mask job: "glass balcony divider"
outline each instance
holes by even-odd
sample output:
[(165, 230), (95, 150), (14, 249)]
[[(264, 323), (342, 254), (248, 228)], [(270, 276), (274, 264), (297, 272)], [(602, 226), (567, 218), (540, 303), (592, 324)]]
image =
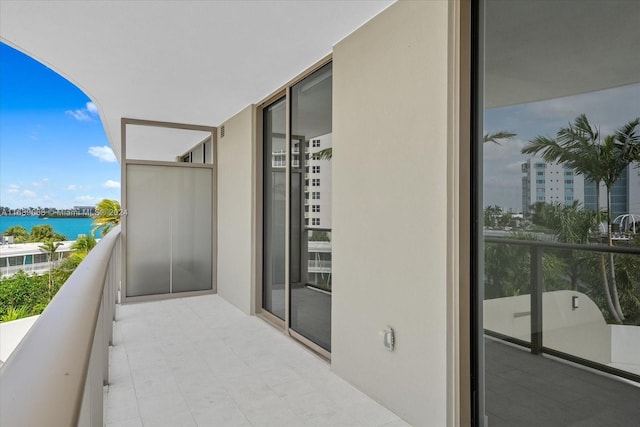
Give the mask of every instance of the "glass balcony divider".
[[(554, 251), (569, 251), (602, 254), (608, 253), (622, 255), (640, 256), (640, 247), (608, 246), (596, 244), (575, 244), (541, 241), (523, 240), (484, 236), (485, 245), (528, 248), (530, 259), (528, 306), (528, 311), (522, 311), (523, 306), (506, 300), (517, 298), (527, 298), (526, 294), (503, 295), (485, 300), (485, 321), (484, 333), (488, 336), (529, 348), (532, 354), (547, 354), (594, 369), (634, 381), (640, 382), (640, 375), (636, 372), (620, 369), (580, 354), (557, 348), (557, 345), (549, 344), (545, 345), (544, 337), (545, 331), (558, 335), (560, 329), (565, 329), (564, 334), (571, 333), (570, 328), (578, 335), (578, 323), (569, 324), (572, 320), (565, 314), (564, 318), (565, 324), (543, 325), (545, 315), (550, 316), (549, 311), (545, 312), (545, 294), (550, 294), (554, 291), (546, 287), (543, 278), (545, 274), (544, 254)], [(567, 301), (572, 312), (588, 309), (587, 305), (592, 303), (585, 294), (581, 299), (578, 292), (574, 292)], [(496, 321), (498, 311), (510, 314), (513, 318), (514, 327), (510, 328)], [(516, 331), (526, 329), (516, 325), (517, 319), (530, 317), (528, 338), (521, 335)], [(606, 351), (611, 356), (612, 350)], [(562, 309), (567, 312), (567, 306)], [(558, 342), (555, 336), (553, 342)], [(507, 333), (508, 329), (514, 333)]]

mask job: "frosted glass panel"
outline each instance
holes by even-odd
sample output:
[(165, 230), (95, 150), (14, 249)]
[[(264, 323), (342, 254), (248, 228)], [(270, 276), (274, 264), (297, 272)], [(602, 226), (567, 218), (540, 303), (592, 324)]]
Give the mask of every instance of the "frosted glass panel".
[(127, 252), (127, 297), (146, 295), (170, 293), (170, 237), (171, 217), (167, 214), (168, 190), (171, 184), (171, 168), (165, 167), (133, 165), (127, 165)]
[(212, 285), (211, 267), (212, 257), (212, 249), (211, 216), (212, 206), (211, 169), (173, 168), (173, 197), (172, 240), (172, 292), (179, 292), (211, 289)]
[(212, 169), (145, 165), (127, 165), (127, 297), (212, 289)]

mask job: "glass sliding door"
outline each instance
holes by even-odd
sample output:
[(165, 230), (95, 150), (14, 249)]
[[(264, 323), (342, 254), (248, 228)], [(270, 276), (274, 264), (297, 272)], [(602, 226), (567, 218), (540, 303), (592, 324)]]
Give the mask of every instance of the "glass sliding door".
[(313, 347), (319, 352), (328, 355), (331, 348), (331, 174), (332, 144), (332, 67), (329, 63), (289, 88), (285, 96), (263, 108), (263, 275), (262, 309), (284, 320), (289, 333)]
[(332, 65), (328, 64), (291, 88), (291, 153), (290, 177), (291, 181), (290, 214), (290, 328), (326, 350), (331, 351), (331, 169), (332, 147)]
[(263, 213), (263, 238), (264, 242), (263, 255), (263, 280), (262, 305), (265, 310), (285, 321), (285, 262), (286, 216), (286, 102), (283, 97), (263, 110)]
[(640, 212), (640, 155), (630, 147), (640, 148), (640, 56), (638, 52), (640, 3), (633, 1), (516, 1), (484, 0), (477, 11), (477, 86), (475, 161), (477, 243), (475, 250), (476, 331), (477, 425), (500, 426), (531, 425), (557, 426), (576, 425), (638, 426), (640, 389), (618, 380), (622, 378), (640, 383), (640, 236), (624, 216)]

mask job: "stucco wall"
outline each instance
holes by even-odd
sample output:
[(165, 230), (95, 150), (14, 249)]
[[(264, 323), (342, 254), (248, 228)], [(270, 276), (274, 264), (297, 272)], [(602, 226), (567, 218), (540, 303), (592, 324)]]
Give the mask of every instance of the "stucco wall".
[[(332, 370), (412, 424), (418, 426), (442, 426), (447, 424), (446, 260), (447, 246), (447, 167), (448, 3), (444, 1), (397, 2), (335, 46), (333, 56), (333, 138), (333, 241)], [(385, 350), (380, 332), (389, 325), (396, 330), (396, 349), (392, 352)]]
[(38, 315), (7, 322), (0, 322), (0, 362), (5, 362), (27, 333), (39, 317)]
[[(587, 295), (575, 291), (563, 290), (543, 293), (543, 346), (550, 348), (600, 363), (606, 364), (611, 362), (611, 328), (605, 321), (598, 307)], [(484, 302), (484, 328), (528, 341), (530, 337), (530, 324), (531, 318), (529, 314), (524, 314), (530, 312), (530, 295), (519, 296), (493, 299)], [(579, 307), (573, 311), (572, 307), (572, 299), (574, 295), (578, 297)]]
[(255, 130), (255, 121), (254, 106), (249, 106), (221, 125), (225, 127), (225, 136), (221, 138), (219, 130), (217, 151), (218, 175), (218, 223), (217, 227), (218, 237), (218, 262), (217, 287), (219, 295), (246, 313), (251, 314), (254, 310), (254, 298), (251, 284), (252, 260), (252, 187), (253, 149)]

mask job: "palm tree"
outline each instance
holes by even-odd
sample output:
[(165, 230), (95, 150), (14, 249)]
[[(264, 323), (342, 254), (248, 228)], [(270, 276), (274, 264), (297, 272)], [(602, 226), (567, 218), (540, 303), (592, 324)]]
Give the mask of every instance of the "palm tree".
[(63, 244), (60, 242), (55, 242), (52, 240), (47, 240), (42, 243), (39, 247), (39, 249), (46, 253), (49, 265), (49, 274), (48, 289), (49, 301), (52, 297), (52, 289), (53, 281), (52, 276), (53, 258), (57, 249)]
[(71, 247), (75, 250), (70, 258), (73, 258), (76, 264), (79, 264), (86, 256), (96, 245), (96, 239), (92, 236), (82, 235), (84, 236), (79, 236), (75, 242)]
[(112, 228), (120, 223), (121, 208), (120, 203), (116, 200), (104, 199), (98, 203), (96, 207), (96, 214), (93, 221), (94, 228), (92, 230), (92, 235), (95, 235), (95, 231), (101, 230), (101, 236), (105, 236)]
[(516, 134), (511, 132), (505, 131), (498, 131), (498, 132), (491, 134), (485, 134), (483, 137), (483, 143), (492, 142), (496, 144), (500, 145), (500, 140), (513, 138)]
[[(613, 135), (608, 135), (602, 139), (598, 128), (591, 125), (585, 114), (581, 114), (568, 127), (560, 129), (556, 135), (556, 139), (542, 136), (538, 136), (522, 149), (522, 154), (539, 155), (546, 161), (562, 163), (596, 184), (596, 214), (598, 223), (600, 223), (600, 183), (604, 183), (607, 191), (607, 242), (612, 247), (611, 232), (611, 214), (610, 203), (612, 186), (633, 160), (634, 147), (638, 145), (635, 130), (639, 123), (639, 118), (626, 124)], [(624, 315), (620, 306), (615, 279), (615, 268), (613, 264), (613, 253), (610, 257), (611, 271), (611, 290), (609, 287), (604, 255), (601, 256), (601, 264), (603, 284), (603, 288), (609, 309), (613, 317), (620, 323), (624, 320)]]

